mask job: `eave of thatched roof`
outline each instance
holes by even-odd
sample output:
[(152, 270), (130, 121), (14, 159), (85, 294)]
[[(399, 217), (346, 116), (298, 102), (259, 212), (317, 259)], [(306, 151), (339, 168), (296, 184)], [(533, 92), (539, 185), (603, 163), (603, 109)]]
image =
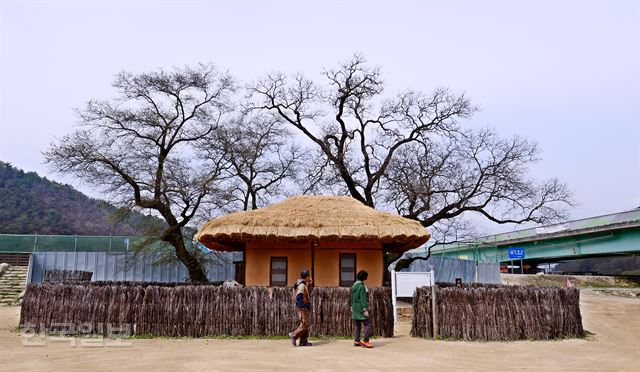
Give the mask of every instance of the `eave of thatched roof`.
[(365, 205), (352, 198), (344, 196), (296, 196), (279, 203), (260, 209), (229, 214), (212, 220), (203, 225), (196, 235), (196, 239), (209, 248), (220, 250), (226, 246), (228, 251), (237, 249), (249, 241), (303, 241), (307, 240), (348, 241), (379, 241), (386, 250), (403, 251), (417, 247), (429, 239), (431, 233), (418, 222), (407, 219), (395, 214), (376, 210)]

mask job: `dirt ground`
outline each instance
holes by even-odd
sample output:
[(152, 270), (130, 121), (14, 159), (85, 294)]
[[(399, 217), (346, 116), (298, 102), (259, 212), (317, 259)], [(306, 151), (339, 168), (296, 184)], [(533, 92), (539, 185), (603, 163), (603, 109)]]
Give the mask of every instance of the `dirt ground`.
[(568, 275), (535, 275), (505, 274), (501, 274), (501, 280), (503, 284), (520, 285), (549, 286), (553, 286), (564, 287), (567, 278), (571, 284), (580, 288), (626, 288), (631, 290), (635, 290), (639, 289), (640, 283), (636, 277), (595, 276), (585, 275), (576, 276)]
[(293, 348), (287, 340), (141, 339), (131, 340), (131, 346), (70, 346), (70, 341), (47, 341), (44, 346), (24, 346), (22, 336), (14, 331), (19, 319), (19, 307), (0, 307), (0, 371), (104, 371), (127, 370), (181, 371), (296, 370), (324, 371), (353, 370), (371, 371), (478, 370), (511, 370), (520, 369), (565, 371), (569, 370), (592, 371), (640, 371), (640, 299), (612, 296), (584, 289), (581, 294), (581, 306), (585, 328), (596, 334), (588, 339), (553, 341), (473, 342), (435, 341), (411, 338), (407, 321), (398, 324), (395, 338), (374, 339), (375, 349), (353, 348), (350, 340), (317, 340), (314, 346), (307, 348)]

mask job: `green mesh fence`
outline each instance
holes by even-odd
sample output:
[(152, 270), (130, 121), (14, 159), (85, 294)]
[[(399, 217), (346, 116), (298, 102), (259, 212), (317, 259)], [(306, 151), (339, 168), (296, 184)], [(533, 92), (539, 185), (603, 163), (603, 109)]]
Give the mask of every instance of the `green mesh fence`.
[(33, 235), (0, 235), (0, 252), (33, 252), (36, 242)]
[[(158, 250), (173, 249), (168, 244), (160, 242), (149, 243), (145, 237), (135, 236), (84, 236), (62, 235), (32, 235), (0, 234), (0, 252), (122, 252), (133, 251), (138, 246), (151, 244), (152, 250)], [(187, 245), (191, 245), (191, 241), (186, 241)]]

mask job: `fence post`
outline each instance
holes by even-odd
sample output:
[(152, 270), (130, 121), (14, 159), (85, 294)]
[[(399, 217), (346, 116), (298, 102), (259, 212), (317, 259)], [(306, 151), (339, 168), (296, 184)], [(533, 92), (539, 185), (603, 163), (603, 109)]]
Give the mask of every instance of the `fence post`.
[(433, 270), (431, 271), (432, 275), (431, 291), (432, 297), (432, 308), (433, 334), (433, 338), (435, 341), (438, 337), (438, 324), (437, 319), (436, 298), (436, 288), (435, 277), (435, 273)]
[(475, 283), (478, 283), (479, 281), (479, 265), (478, 261), (476, 261), (475, 266)]
[(110, 234), (109, 241), (109, 252), (111, 252), (112, 248), (112, 237)]
[(34, 255), (30, 255), (29, 258), (28, 269), (26, 278), (25, 282), (25, 286), (31, 283), (32, 280), (31, 280), (33, 273)]
[(397, 309), (396, 292), (397, 294), (396, 285), (396, 274), (395, 270), (391, 270), (391, 285), (392, 303), (394, 320), (394, 324), (397, 323)]
[(37, 250), (37, 244), (38, 234), (36, 233), (34, 237), (34, 243), (33, 252), (35, 253)]
[(77, 250), (77, 247), (78, 237), (76, 233), (74, 240), (74, 254)]

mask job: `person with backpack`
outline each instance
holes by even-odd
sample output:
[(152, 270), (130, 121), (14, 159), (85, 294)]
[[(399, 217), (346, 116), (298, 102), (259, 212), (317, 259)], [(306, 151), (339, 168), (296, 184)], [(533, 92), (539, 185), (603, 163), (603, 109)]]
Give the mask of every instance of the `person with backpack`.
[[(354, 325), (354, 346), (360, 346), (368, 348), (373, 348), (373, 345), (369, 341), (372, 331), (369, 311), (368, 308), (368, 299), (367, 295), (368, 291), (363, 282), (368, 279), (368, 273), (362, 269), (356, 276), (356, 282), (352, 285), (350, 301), (352, 317)], [(364, 326), (364, 336), (361, 343), (361, 327)]]
[(296, 303), (295, 305), (300, 321), (300, 325), (292, 332), (288, 334), (293, 346), (297, 346), (296, 342), (298, 338), (300, 339), (299, 346), (312, 346), (312, 343), (308, 342), (308, 339), (310, 327), (310, 314), (311, 308), (310, 291), (310, 287), (313, 281), (308, 270), (301, 271), (300, 277), (297, 281), (293, 289)]

